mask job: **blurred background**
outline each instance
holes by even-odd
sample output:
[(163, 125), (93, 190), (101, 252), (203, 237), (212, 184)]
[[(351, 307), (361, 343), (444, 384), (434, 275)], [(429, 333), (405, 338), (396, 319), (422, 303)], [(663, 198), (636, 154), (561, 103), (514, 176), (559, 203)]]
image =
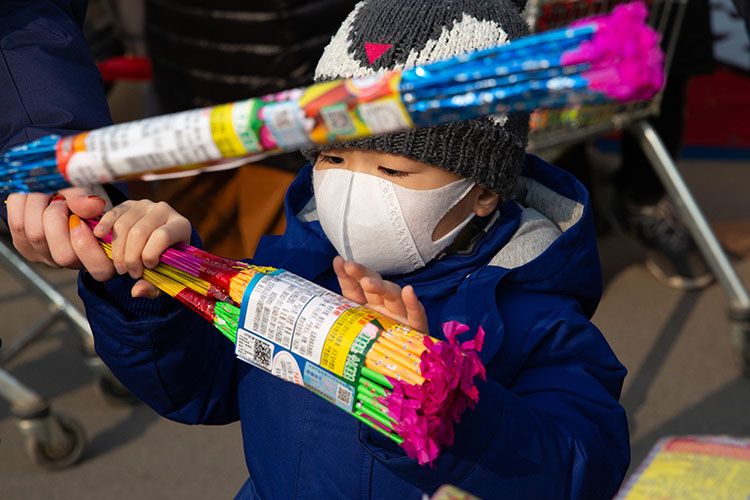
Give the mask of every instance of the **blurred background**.
[[(571, 169), (588, 185), (596, 202), (605, 293), (594, 320), (629, 371), (622, 397), (630, 422), (634, 468), (660, 438), (671, 435), (704, 434), (750, 437), (750, 383), (731, 337), (744, 324), (728, 315), (730, 300), (716, 281), (698, 283), (707, 270), (695, 246), (688, 244), (675, 256), (645, 235), (624, 202), (622, 172), (647, 159), (628, 155), (628, 139), (614, 131), (583, 138), (569, 132), (587, 125), (578, 114), (558, 131), (564, 139), (544, 144), (544, 135), (537, 135), (536, 149), (544, 156)], [(49, 401), (55, 414), (73, 418), (85, 435), (79, 462), (59, 470), (47, 470), (51, 465), (28, 445), (8, 402), (0, 398), (0, 498), (224, 498), (233, 496), (246, 478), (239, 426), (189, 427), (169, 422), (136, 402), (86, 364), (79, 337), (66, 321), (53, 321), (39, 338), (8, 360), (0, 353), (0, 367)], [(322, 48), (355, 2), (343, 0), (319, 2), (272, 2), (137, 0), (91, 0), (84, 30), (95, 59), (101, 62), (128, 55), (125, 66), (101, 65), (115, 122), (254, 96), (307, 83)], [(688, 69), (672, 80), (685, 82), (675, 102), (678, 124), (653, 122), (655, 127), (683, 131), (672, 140), (664, 138), (682, 176), (742, 281), (750, 285), (750, 82), (750, 48), (743, 2), (712, 0), (704, 3), (704, 37), (692, 26), (686, 29), (688, 58), (679, 64)], [(199, 227), (209, 250), (232, 257), (251, 255), (259, 235), (284, 229), (280, 211), (284, 190), (303, 160), (291, 155), (234, 171), (172, 181), (131, 184), (131, 196), (169, 200)], [(50, 310), (8, 266), (0, 267), (0, 334), (5, 350), (37, 326)], [(43, 279), (77, 306), (76, 273), (33, 266)], [(683, 257), (690, 265), (678, 275), (689, 279), (671, 283), (658, 270), (666, 252), (670, 264)], [(211, 198), (215, 210), (194, 210), (196, 197)], [(538, 16), (562, 16), (570, 10), (540, 11)], [(241, 196), (250, 185), (257, 194), (252, 202)], [(663, 190), (648, 195), (661, 203)], [(542, 114), (536, 123), (558, 119)]]

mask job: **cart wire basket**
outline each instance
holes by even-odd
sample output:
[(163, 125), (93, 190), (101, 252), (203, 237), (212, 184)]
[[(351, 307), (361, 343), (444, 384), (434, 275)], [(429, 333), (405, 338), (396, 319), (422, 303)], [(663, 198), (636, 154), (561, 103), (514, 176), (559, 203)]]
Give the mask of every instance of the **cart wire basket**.
[[(638, 140), (641, 147), (677, 208), (683, 222), (687, 227), (716, 279), (728, 298), (728, 315), (731, 339), (743, 374), (750, 377), (750, 299), (746, 288), (735, 271), (658, 134), (647, 119), (658, 114), (662, 96), (660, 92), (652, 100), (622, 104), (575, 105), (555, 110), (538, 110), (531, 115), (530, 151), (539, 152), (592, 139), (614, 131), (628, 129)], [(556, 28), (589, 16), (607, 13), (625, 0), (529, 0), (525, 12), (527, 22), (534, 32)], [(649, 24), (662, 35), (662, 44), (665, 54), (665, 73), (668, 74), (689, 0), (648, 0)]]
[[(537, 151), (541, 151), (595, 137), (616, 130), (620, 130), (639, 120), (658, 114), (661, 100), (661, 92), (649, 101), (636, 101), (625, 104), (613, 103), (571, 106), (557, 109), (538, 110), (531, 115), (531, 126), (530, 149)], [(525, 12), (527, 21), (535, 33), (564, 26), (580, 19), (595, 15), (608, 13), (619, 4), (629, 3), (625, 0), (529, 0)], [(662, 35), (662, 44), (665, 54), (665, 73), (667, 73), (673, 57), (676, 44), (688, 0), (650, 0), (647, 4), (649, 8), (649, 24)]]

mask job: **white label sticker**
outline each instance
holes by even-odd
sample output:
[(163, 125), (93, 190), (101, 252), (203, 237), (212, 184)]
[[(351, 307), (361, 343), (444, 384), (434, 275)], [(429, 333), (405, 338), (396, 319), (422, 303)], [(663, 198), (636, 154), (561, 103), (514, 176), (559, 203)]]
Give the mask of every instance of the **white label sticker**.
[(158, 168), (199, 163), (220, 159), (222, 156), (212, 137), (210, 119), (210, 108), (203, 108), (109, 127), (91, 132), (85, 140), (87, 150), (101, 152), (106, 166), (116, 176), (127, 176)]
[(286, 381), (299, 385), (304, 385), (301, 371), (299, 365), (292, 354), (281, 350), (274, 358), (272, 371), (273, 375)]
[(319, 365), (326, 338), (333, 325), (345, 310), (358, 305), (323, 288), (290, 273), (282, 273), (277, 275), (262, 277), (252, 290), (246, 304), (246, 315), (242, 327), (287, 349)]
[(369, 129), (375, 134), (390, 132), (408, 128), (410, 126), (408, 118), (404, 115), (404, 111), (400, 104), (393, 100), (384, 100), (375, 102), (359, 104), (358, 110), (362, 119)]
[(85, 185), (100, 184), (110, 182), (115, 178), (106, 167), (103, 156), (100, 152), (92, 151), (80, 151), (72, 155), (68, 162), (66, 170), (66, 176), (70, 183), (74, 185)]

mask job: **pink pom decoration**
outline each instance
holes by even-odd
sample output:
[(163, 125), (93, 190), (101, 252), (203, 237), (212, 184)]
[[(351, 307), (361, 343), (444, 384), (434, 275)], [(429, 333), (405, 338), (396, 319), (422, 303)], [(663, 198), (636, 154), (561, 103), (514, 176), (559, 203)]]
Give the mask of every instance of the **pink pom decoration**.
[(664, 85), (664, 55), (659, 45), (659, 34), (646, 24), (648, 9), (641, 1), (617, 6), (610, 15), (588, 18), (571, 25), (576, 26), (595, 24), (598, 29), (591, 40), (583, 43), (575, 49), (567, 52), (562, 56), (562, 63), (566, 65), (589, 63), (592, 67), (582, 75), (589, 80), (591, 89), (621, 101), (651, 99)]
[(421, 386), (390, 379), (394, 389), (391, 394), (379, 399), (387, 408), (390, 416), (397, 422), (393, 429), (404, 439), (402, 446), (408, 456), (418, 461), (420, 465), (433, 464), (441, 449), (454, 443), (454, 424), (459, 422), (464, 411), (468, 408), (474, 408), (479, 399), (479, 392), (475, 382), (476, 377), (486, 380), (486, 372), (478, 354), (482, 348), (485, 334), (481, 326), (472, 340), (460, 343), (456, 340), (457, 336), (470, 330), (467, 325), (452, 321), (443, 325), (446, 342), (436, 342), (426, 335), (424, 342), (427, 350), (422, 354), (420, 368), (425, 381)]

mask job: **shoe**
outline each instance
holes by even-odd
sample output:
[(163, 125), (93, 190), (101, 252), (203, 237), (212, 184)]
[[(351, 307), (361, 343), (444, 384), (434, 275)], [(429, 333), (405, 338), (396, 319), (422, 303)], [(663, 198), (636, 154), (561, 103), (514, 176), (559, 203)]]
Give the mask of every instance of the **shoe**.
[(713, 276), (689, 232), (678, 216), (677, 210), (670, 198), (664, 194), (655, 204), (640, 205), (626, 200), (622, 203), (618, 218), (625, 228), (634, 235), (643, 244), (647, 251), (646, 267), (656, 279), (669, 287), (685, 291), (701, 289), (709, 285), (713, 280)]

